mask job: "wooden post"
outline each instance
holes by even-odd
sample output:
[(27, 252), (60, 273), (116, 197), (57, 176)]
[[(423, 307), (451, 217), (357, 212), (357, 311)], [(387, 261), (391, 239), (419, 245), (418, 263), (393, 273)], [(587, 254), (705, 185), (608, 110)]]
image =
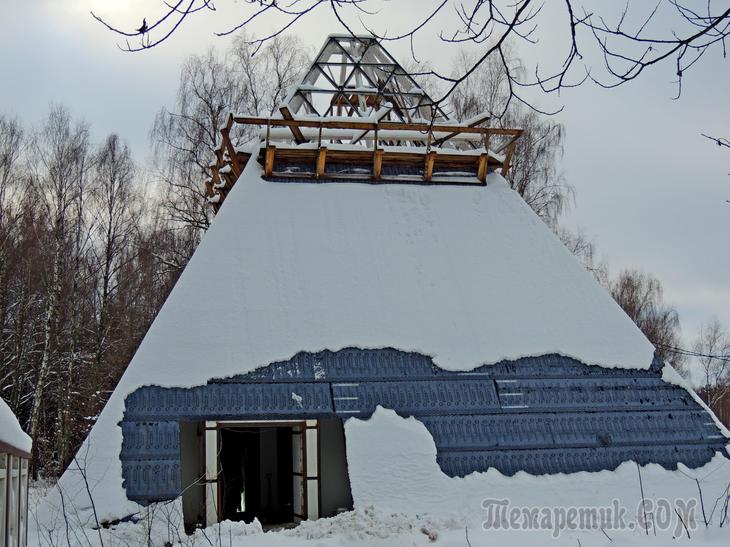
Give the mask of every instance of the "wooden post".
[(220, 181), (219, 167), (216, 165), (212, 165), (211, 168), (211, 172), (212, 174), (210, 182), (211, 190), (208, 196), (213, 196), (212, 187)]
[(375, 150), (373, 158), (373, 180), (377, 181), (381, 179), (382, 163), (384, 152), (384, 150), (379, 148)]
[(426, 153), (425, 158), (424, 170), (423, 177), (424, 181), (430, 181), (432, 177), (433, 171), (434, 162), (436, 154), (435, 150)]
[(327, 147), (320, 147), (319, 150), (316, 162), (316, 178), (319, 178), (323, 176), (325, 172), (326, 159)]
[(488, 154), (485, 153), (480, 155), (477, 172), (477, 177), (481, 183), (485, 183), (486, 181), (487, 170), (488, 160)]
[(241, 166), (235, 149), (230, 138), (230, 130), (234, 122), (234, 117), (232, 113), (229, 113), (225, 127), (221, 131), (223, 139), (223, 143), (227, 151), (231, 161), (231, 167), (236, 178), (241, 174)]
[(273, 172), (275, 153), (276, 148), (272, 145), (266, 146), (265, 161), (265, 167), (264, 172), (266, 177), (271, 177)]
[(510, 167), (512, 157), (515, 149), (516, 141), (513, 141), (507, 148), (504, 161), (503, 163), (501, 172), (502, 176), (506, 176)]

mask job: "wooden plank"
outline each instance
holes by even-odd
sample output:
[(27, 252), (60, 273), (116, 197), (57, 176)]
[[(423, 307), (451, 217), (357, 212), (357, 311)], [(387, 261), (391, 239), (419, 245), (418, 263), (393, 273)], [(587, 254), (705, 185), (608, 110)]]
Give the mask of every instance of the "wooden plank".
[[(298, 126), (288, 126), (294, 137), (294, 139), (297, 144), (301, 144), (309, 141), (302, 133)], [(283, 118), (287, 120), (294, 120), (294, 118), (287, 106), (283, 106), (279, 108)]]
[(433, 173), (434, 160), (436, 156), (436, 152), (432, 151), (425, 154), (425, 159), (423, 177), (424, 181), (430, 181), (432, 177)]
[(507, 149), (501, 172), (502, 176), (506, 176), (511, 166), (511, 162), (515, 149), (516, 145), (516, 141), (513, 141), (507, 148)]
[(265, 157), (265, 161), (264, 170), (265, 176), (270, 177), (273, 171), (275, 154), (276, 152), (276, 146), (271, 145), (266, 148)]
[[(235, 149), (230, 138), (230, 131), (234, 122), (234, 117), (232, 113), (229, 113), (225, 126), (221, 129), (221, 133), (223, 141), (223, 145), (228, 153), (235, 178), (238, 178), (242, 170), (242, 167)], [(217, 150), (216, 153), (218, 160), (219, 167), (222, 167), (224, 163), (223, 153)]]
[(482, 182), (486, 182), (487, 169), (488, 163), (488, 154), (482, 154), (479, 159), (477, 171), (477, 178)]
[(383, 149), (376, 149), (373, 156), (373, 180), (380, 180), (382, 170), (382, 166), (384, 151)]
[(324, 175), (325, 171), (326, 162), (327, 148), (325, 147), (320, 147), (317, 157), (316, 166), (316, 177), (319, 178)]
[(481, 135), (489, 133), (493, 135), (518, 136), (522, 133), (522, 129), (485, 128), (451, 125), (420, 123), (412, 123), (389, 121), (382, 121), (378, 123), (343, 120), (316, 120), (298, 119), (294, 120), (278, 119), (270, 119), (258, 117), (234, 117), (235, 122), (248, 125), (269, 125), (273, 127), (304, 127), (366, 130), (371, 131), (376, 129), (385, 130), (420, 131), (424, 133), (430, 131), (436, 132), (477, 134)]
[(475, 178), (473, 181), (453, 180), (436, 180), (426, 181), (416, 175), (412, 178), (396, 177), (388, 177), (382, 174), (380, 179), (376, 180), (369, 174), (326, 174), (317, 180), (314, 173), (301, 173), (280, 172), (274, 171), (271, 176), (277, 179), (284, 179), (309, 180), (313, 181), (321, 180), (328, 180), (342, 182), (353, 182), (377, 185), (384, 184), (399, 184), (418, 185), (441, 186), (477, 186), (484, 185)]

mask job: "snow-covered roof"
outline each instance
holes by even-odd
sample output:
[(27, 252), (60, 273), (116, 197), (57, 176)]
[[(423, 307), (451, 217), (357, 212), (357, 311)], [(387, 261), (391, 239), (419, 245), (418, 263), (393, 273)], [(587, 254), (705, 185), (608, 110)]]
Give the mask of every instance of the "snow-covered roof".
[(440, 367), (463, 371), (485, 363), (556, 352), (588, 363), (612, 367), (647, 368), (652, 361), (653, 347), (605, 291), (500, 176), (491, 173), (486, 187), (441, 187), (323, 183), (291, 184), (264, 182), (257, 162), (250, 162), (147, 335), (125, 378), (139, 369), (146, 383), (195, 386), (214, 376), (238, 374), (300, 352), (347, 347), (392, 347), (431, 355)]
[(15, 415), (4, 400), (0, 397), (0, 452), (5, 452), (6, 448), (1, 445), (5, 444), (12, 448), (25, 454), (30, 454), (32, 447), (32, 440), (22, 429)]
[[(211, 378), (240, 374), (305, 351), (390, 347), (429, 355), (442, 369), (465, 370), (504, 359), (557, 353), (607, 367), (648, 368), (655, 350), (641, 332), (499, 174), (489, 174), (486, 186), (458, 187), (321, 183), (278, 183), (262, 181), (260, 164), (251, 160), (159, 313), (82, 449), (87, 475), (96, 485), (96, 506), (104, 512), (99, 518), (118, 518), (138, 507), (126, 499), (122, 484), (120, 459), (122, 435), (118, 424), (123, 418), (125, 396), (144, 385), (191, 386), (204, 384)], [(76, 477), (67, 473), (61, 483), (70, 488)]]

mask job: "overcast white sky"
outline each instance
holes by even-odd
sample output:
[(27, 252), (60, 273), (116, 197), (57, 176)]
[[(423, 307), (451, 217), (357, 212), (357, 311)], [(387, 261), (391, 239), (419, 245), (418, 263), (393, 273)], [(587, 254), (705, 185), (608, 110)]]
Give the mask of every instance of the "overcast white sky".
[[(679, 308), (686, 346), (692, 343), (701, 323), (715, 315), (730, 328), (730, 203), (730, 150), (711, 145), (700, 132), (730, 137), (730, 64), (718, 50), (710, 53), (685, 77), (682, 97), (674, 102), (673, 68), (670, 63), (647, 72), (638, 80), (619, 89), (605, 90), (589, 84), (565, 92), (559, 97), (538, 99), (544, 107), (565, 106), (558, 118), (567, 131), (563, 169), (567, 181), (576, 188), (576, 204), (563, 221), (570, 227), (580, 227), (593, 238), (614, 274), (624, 267), (640, 268), (656, 275), (664, 283), (666, 300)], [(97, 138), (114, 131), (127, 139), (141, 162), (149, 153), (148, 133), (157, 109), (174, 103), (180, 64), (188, 55), (214, 44), (224, 49), (230, 39), (213, 37), (213, 31), (224, 30), (246, 6), (233, 0), (218, 0), (219, 13), (199, 16), (183, 27), (171, 42), (147, 52), (131, 54), (118, 51), (115, 38), (89, 16), (90, 8), (127, 28), (136, 28), (157, 0), (0, 0), (0, 111), (17, 115), (27, 123), (39, 123), (52, 101), (64, 104), (76, 115), (91, 123)], [(529, 63), (547, 64), (557, 59), (563, 45), (560, 13), (545, 11), (539, 45), (517, 51)], [(381, 13), (372, 20), (395, 33), (417, 11), (436, 2), (420, 0), (385, 0)], [(437, 26), (455, 24), (449, 13), (416, 41), (417, 52), (445, 73), (455, 51), (442, 46), (436, 37)], [(328, 33), (343, 31), (324, 11), (295, 28), (301, 39), (317, 48)], [(388, 48), (402, 60), (408, 60), (408, 44), (392, 44)], [(259, 34), (269, 31), (273, 22), (267, 20), (254, 30)]]

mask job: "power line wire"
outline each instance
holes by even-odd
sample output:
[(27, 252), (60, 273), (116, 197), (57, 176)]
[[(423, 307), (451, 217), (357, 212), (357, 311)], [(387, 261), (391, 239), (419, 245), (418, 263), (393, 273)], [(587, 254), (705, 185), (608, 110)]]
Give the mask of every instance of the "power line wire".
[(697, 357), (710, 358), (725, 361), (730, 361), (730, 355), (718, 355), (706, 354), (694, 351), (663, 344), (659, 343), (655, 343), (654, 345), (669, 350), (674, 353), (688, 356)]

